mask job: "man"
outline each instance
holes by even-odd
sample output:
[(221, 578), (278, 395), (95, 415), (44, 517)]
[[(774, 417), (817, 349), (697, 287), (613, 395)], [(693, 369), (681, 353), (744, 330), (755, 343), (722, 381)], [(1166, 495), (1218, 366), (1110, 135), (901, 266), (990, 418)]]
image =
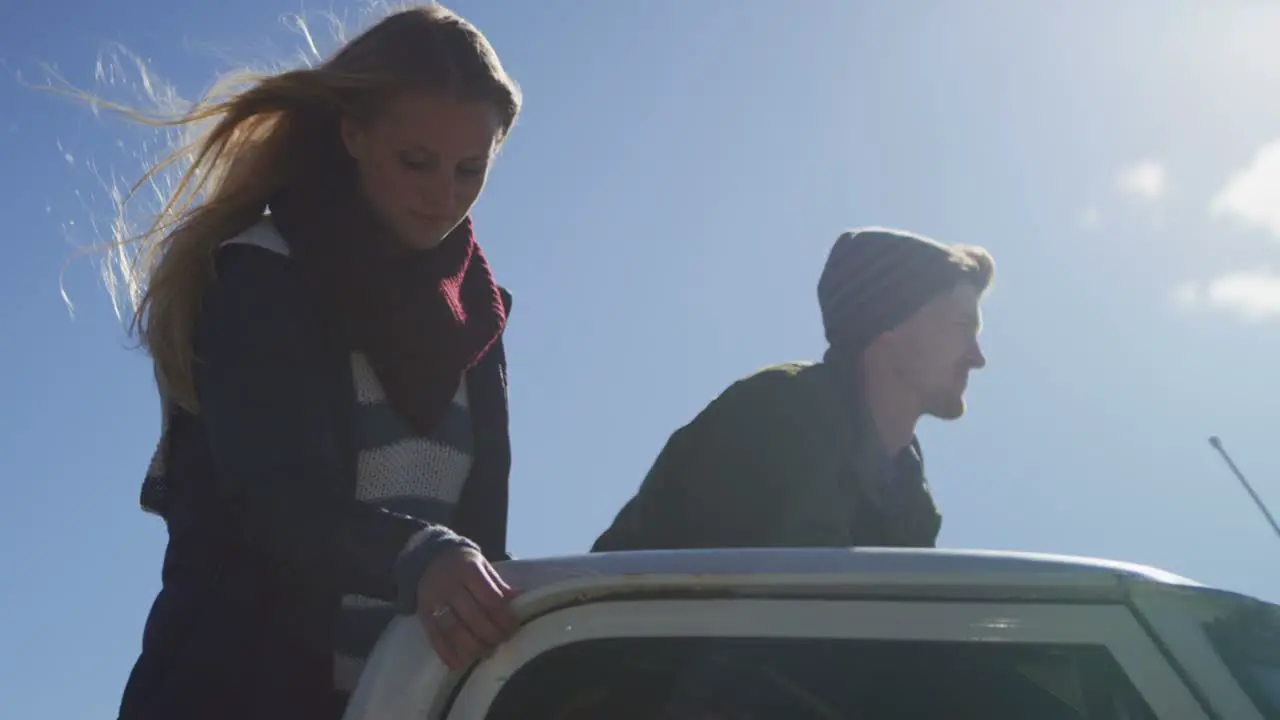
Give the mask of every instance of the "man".
[(843, 233), (832, 249), (817, 287), (828, 349), (822, 363), (792, 363), (769, 368), (735, 383), (669, 440), (637, 492), (593, 546), (595, 552), (644, 549), (763, 547), (934, 546), (942, 522), (926, 481), (914, 426), (925, 414), (948, 420), (962, 417), (968, 374), (986, 364), (977, 339), (981, 324), (979, 304), (995, 273), (989, 252), (974, 246), (945, 246), (927, 238), (893, 230), (867, 229)]

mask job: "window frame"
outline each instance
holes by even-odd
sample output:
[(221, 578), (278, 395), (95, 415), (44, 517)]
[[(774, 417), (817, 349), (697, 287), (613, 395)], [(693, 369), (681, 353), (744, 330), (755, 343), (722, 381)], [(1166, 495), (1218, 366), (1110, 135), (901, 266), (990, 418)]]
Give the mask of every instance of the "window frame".
[(528, 622), (514, 638), (464, 678), (457, 694), (441, 716), (450, 720), (482, 720), (509, 679), (544, 652), (569, 644), (589, 640), (666, 637), (812, 638), (862, 640), (949, 641), (1031, 644), (1094, 645), (1105, 647), (1159, 719), (1209, 720), (1209, 716), (1131, 611), (1125, 605), (1034, 603), (719, 598), (715, 599), (656, 599), (620, 600), (575, 606), (552, 612)]
[(1221, 717), (1233, 720), (1264, 720), (1264, 716), (1241, 686), (1231, 670), (1223, 660), (1205, 632), (1204, 623), (1229, 610), (1231, 605), (1240, 601), (1221, 591), (1198, 589), (1177, 593), (1170, 593), (1159, 588), (1137, 587), (1132, 600), (1138, 612), (1153, 629), (1169, 652), (1178, 658), (1185, 674), (1191, 682), (1196, 683), (1198, 691)]

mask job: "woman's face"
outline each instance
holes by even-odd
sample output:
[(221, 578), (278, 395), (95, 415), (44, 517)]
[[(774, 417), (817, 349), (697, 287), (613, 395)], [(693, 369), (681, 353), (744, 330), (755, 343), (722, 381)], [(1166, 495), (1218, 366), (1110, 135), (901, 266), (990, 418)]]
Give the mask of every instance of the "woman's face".
[(456, 100), (446, 96), (406, 93), (391, 101), (371, 123), (343, 122), (342, 135), (347, 150), (357, 163), (363, 188), (372, 204), (404, 244), (415, 249), (433, 249), (467, 216), (484, 186), (490, 164), (499, 144), (502, 129), (498, 110), (488, 103)]

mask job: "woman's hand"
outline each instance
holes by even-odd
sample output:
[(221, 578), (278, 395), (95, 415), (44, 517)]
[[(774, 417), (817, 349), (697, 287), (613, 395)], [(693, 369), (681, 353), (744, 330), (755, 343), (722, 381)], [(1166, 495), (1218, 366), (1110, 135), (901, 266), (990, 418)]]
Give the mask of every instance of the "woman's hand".
[(452, 670), (464, 669), (477, 660), (488, 655), (517, 631), (519, 624), (510, 602), (516, 593), (480, 553), (469, 548), (454, 548), (445, 551), (432, 561), (418, 583), (418, 614), (439, 657)]

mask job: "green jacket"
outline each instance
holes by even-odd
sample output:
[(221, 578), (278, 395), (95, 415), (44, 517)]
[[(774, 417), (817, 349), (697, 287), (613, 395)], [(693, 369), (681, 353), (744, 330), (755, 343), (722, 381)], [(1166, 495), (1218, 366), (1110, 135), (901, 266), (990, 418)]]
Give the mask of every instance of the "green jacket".
[[(836, 374), (828, 364), (794, 363), (771, 367), (733, 384), (690, 423), (673, 434), (636, 493), (592, 547), (593, 552), (648, 549), (766, 547), (934, 546), (941, 520), (924, 477), (918, 441), (891, 460), (885, 457), (868, 416), (842, 387)], [(889, 462), (895, 463), (893, 483), (887, 482)]]

